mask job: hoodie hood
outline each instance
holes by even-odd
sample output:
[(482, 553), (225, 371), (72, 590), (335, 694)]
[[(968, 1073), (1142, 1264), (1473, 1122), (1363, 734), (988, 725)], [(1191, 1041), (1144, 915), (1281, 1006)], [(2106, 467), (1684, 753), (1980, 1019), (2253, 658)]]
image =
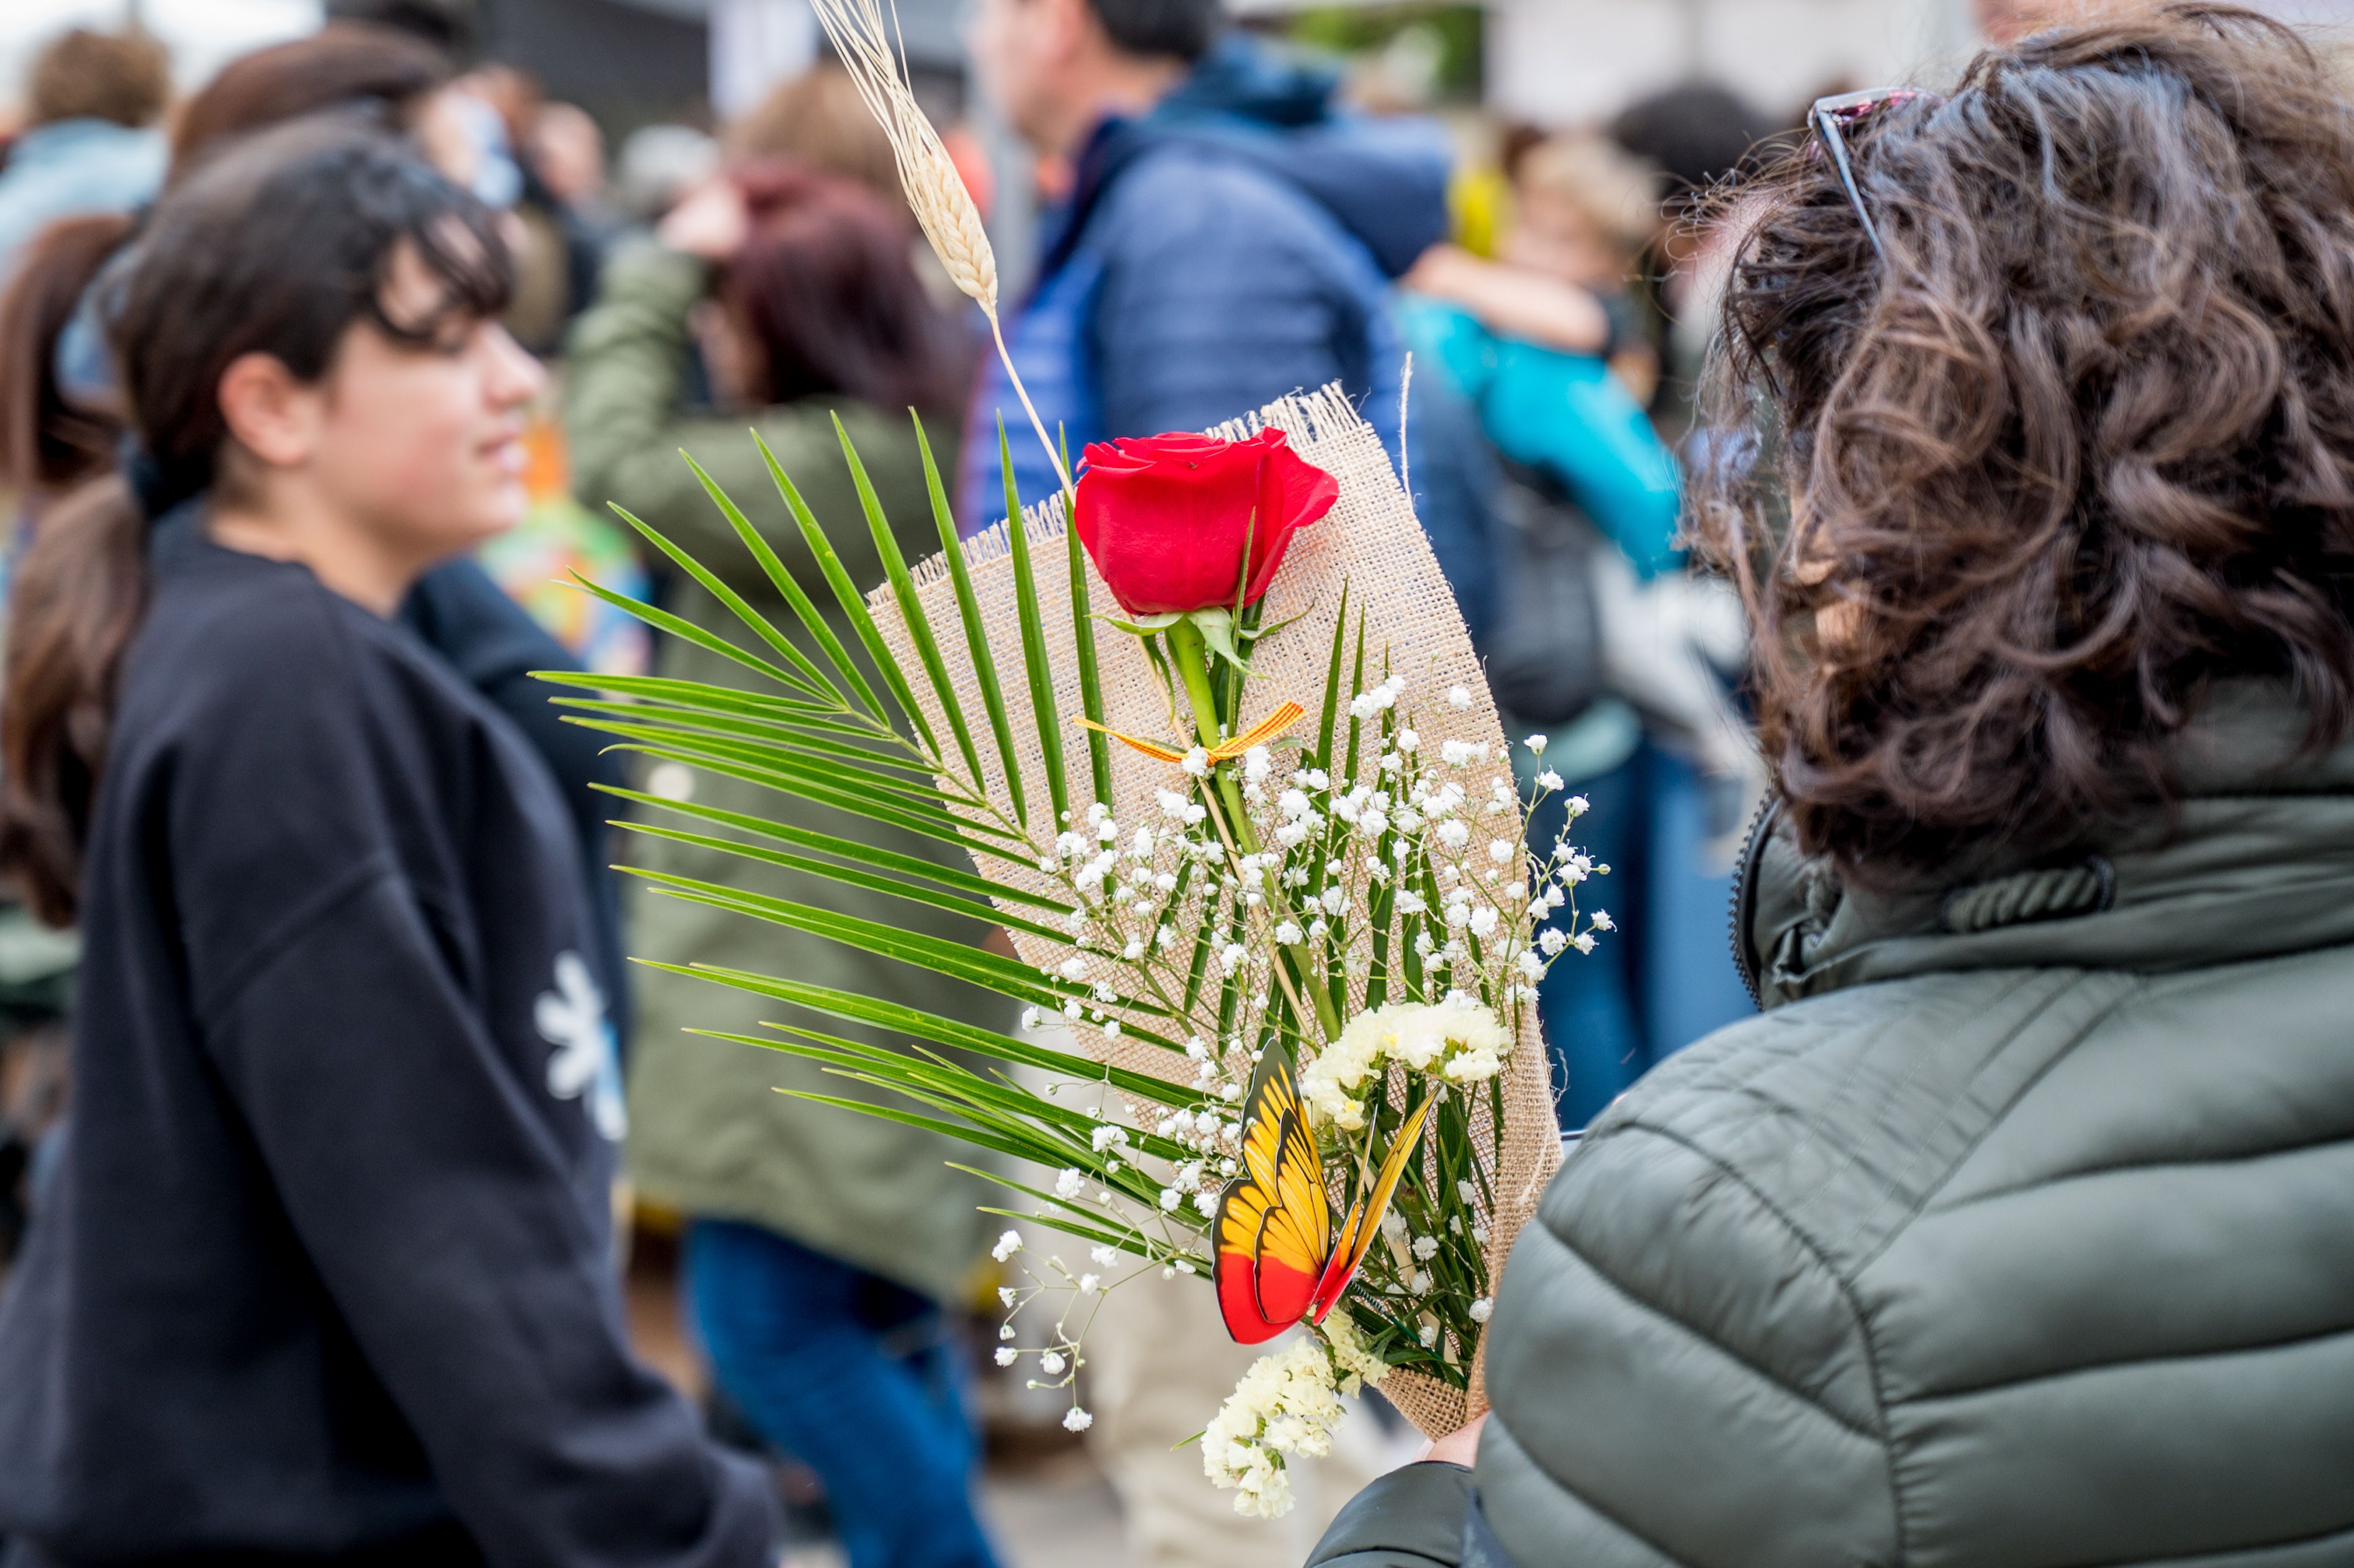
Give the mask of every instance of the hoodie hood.
[(1447, 231), (1447, 190), (1452, 154), (1442, 130), (1426, 120), (1370, 118), (1348, 111), (1334, 101), (1338, 78), (1326, 69), (1292, 59), (1241, 34), (1221, 38), (1159, 106), (1140, 120), (1108, 122), (1082, 153), (1067, 226), (1048, 256), (1048, 271), (1076, 238), (1096, 201), (1129, 164), (1154, 149), (1178, 144), (1211, 149), (1263, 169), (1316, 202), (1367, 249), (1386, 277), (1397, 278)]

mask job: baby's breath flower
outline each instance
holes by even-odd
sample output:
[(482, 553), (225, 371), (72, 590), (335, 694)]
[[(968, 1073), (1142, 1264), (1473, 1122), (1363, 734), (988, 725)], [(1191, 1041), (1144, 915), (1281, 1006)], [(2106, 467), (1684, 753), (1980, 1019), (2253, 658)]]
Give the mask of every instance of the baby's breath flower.
[(994, 1352), (995, 1363), (1002, 1367), (1013, 1366), (1018, 1358), (1018, 1352), (1010, 1346), (1001, 1346)]
[(1541, 734), (1528, 736), (1523, 742), (1532, 755), (1542, 756), (1548, 744), (1548, 736)]
[(1021, 1234), (1015, 1230), (1008, 1229), (1002, 1233), (991, 1250), (993, 1258), (1002, 1263), (1023, 1249)]
[(1468, 1313), (1473, 1322), (1484, 1324), (1488, 1321), (1492, 1314), (1493, 1307), (1492, 1299), (1486, 1298), (1479, 1298), (1470, 1303)]
[(1075, 1405), (1066, 1413), (1062, 1424), (1066, 1429), (1076, 1433), (1085, 1431), (1093, 1425), (1094, 1417), (1083, 1408)]
[(1471, 694), (1465, 686), (1457, 685), (1450, 688), (1447, 695), (1449, 705), (1458, 710), (1469, 709), (1472, 703)]
[(1066, 1362), (1064, 1358), (1059, 1352), (1050, 1350), (1042, 1353), (1040, 1357), (1041, 1370), (1049, 1374), (1058, 1374), (1065, 1370)]

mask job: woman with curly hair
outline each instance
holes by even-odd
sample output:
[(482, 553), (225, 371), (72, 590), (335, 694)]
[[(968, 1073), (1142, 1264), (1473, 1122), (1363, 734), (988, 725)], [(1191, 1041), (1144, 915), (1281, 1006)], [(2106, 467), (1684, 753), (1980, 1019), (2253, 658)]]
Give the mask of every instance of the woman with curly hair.
[(1818, 104), (1811, 146), (1738, 197), (1739, 256), (1724, 305), (1715, 472), (1700, 476), (1701, 531), (1741, 586), (1757, 630), (1753, 684), (1777, 799), (1758, 824), (1736, 889), (1735, 951), (1766, 1011), (1666, 1064), (1596, 1123), (1512, 1253), (1483, 1365), (1491, 1414), (1360, 1497), (1319, 1549), (1318, 1564), (2323, 1564), (2354, 1553), (2354, 114), (2298, 36), (2244, 10), (2194, 4), (1986, 52), (1950, 97), (1885, 91)]

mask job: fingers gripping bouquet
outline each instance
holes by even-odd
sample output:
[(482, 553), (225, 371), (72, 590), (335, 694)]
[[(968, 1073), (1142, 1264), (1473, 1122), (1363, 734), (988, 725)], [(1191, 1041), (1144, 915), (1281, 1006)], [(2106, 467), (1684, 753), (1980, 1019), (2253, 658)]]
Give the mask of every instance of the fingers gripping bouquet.
[[(926, 450), (939, 556), (910, 566), (844, 438), (885, 585), (862, 599), (787, 472), (769, 468), (835, 601), (821, 610), (729, 497), (704, 482), (794, 614), (779, 626), (655, 531), (628, 520), (748, 625), (743, 648), (589, 584), (588, 590), (745, 668), (740, 688), (648, 677), (551, 676), (608, 694), (565, 699), (578, 718), (638, 751), (768, 786), (781, 796), (773, 820), (623, 790), (655, 819), (626, 825), (1001, 924), (1019, 958), (912, 938), (891, 926), (682, 876), (651, 875), (658, 889), (992, 988), (1024, 1011), (1005, 1033), (793, 979), (695, 965), (691, 972), (786, 1004), (767, 1034), (716, 1039), (792, 1053), (898, 1101), (809, 1094), (843, 1109), (929, 1128), (1052, 1177), (980, 1171), (1028, 1201), (1023, 1216), (1087, 1244), (1091, 1270), (1023, 1257), (997, 1356), (1075, 1392), (1088, 1320), (1119, 1285), (1150, 1272), (1200, 1277), (1240, 1342), (1303, 1332), (1254, 1367), (1202, 1435), (1205, 1467), (1251, 1513), (1288, 1508), (1287, 1457), (1325, 1452), (1344, 1395), (1374, 1382), (1426, 1432), (1449, 1431), (1485, 1406), (1479, 1352), (1497, 1269), (1559, 1155), (1533, 1000), (1550, 962), (1610, 925), (1575, 903), (1595, 865), (1564, 842), (1533, 857), (1503, 740), (1460, 619), (1379, 441), (1334, 387), (1213, 432), (1088, 447), (1077, 482), (1028, 512), (1009, 487), (1005, 522), (960, 542)], [(903, 172), (928, 233), (986, 248), (972, 215), (924, 211), (963, 194), (936, 173), (869, 0), (820, 0), (839, 52), (902, 124)], [(798, 826), (795, 799), (964, 848), (971, 871)], [(833, 1019), (899, 1035), (907, 1050), (874, 1046), (832, 1032)], [(1005, 1066), (1044, 1070), (1062, 1089), (1034, 1092)], [(994, 307), (994, 269), (964, 255), (969, 272)], [(1023, 1323), (1059, 1305), (1041, 1341), (1023, 1344)]]

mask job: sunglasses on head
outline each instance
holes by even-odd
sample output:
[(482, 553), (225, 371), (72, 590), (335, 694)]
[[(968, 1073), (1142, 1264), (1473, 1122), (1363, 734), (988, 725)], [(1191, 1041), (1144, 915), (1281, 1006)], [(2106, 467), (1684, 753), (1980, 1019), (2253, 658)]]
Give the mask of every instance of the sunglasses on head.
[(1806, 122), (1813, 137), (1810, 155), (1828, 154), (1856, 212), (1866, 237), (1883, 263), (1888, 256), (1866, 206), (1856, 179), (1849, 148), (1849, 138), (1887, 110), (1915, 101), (1942, 101), (1938, 95), (1910, 88), (1882, 88), (1822, 98), (1809, 108)]

